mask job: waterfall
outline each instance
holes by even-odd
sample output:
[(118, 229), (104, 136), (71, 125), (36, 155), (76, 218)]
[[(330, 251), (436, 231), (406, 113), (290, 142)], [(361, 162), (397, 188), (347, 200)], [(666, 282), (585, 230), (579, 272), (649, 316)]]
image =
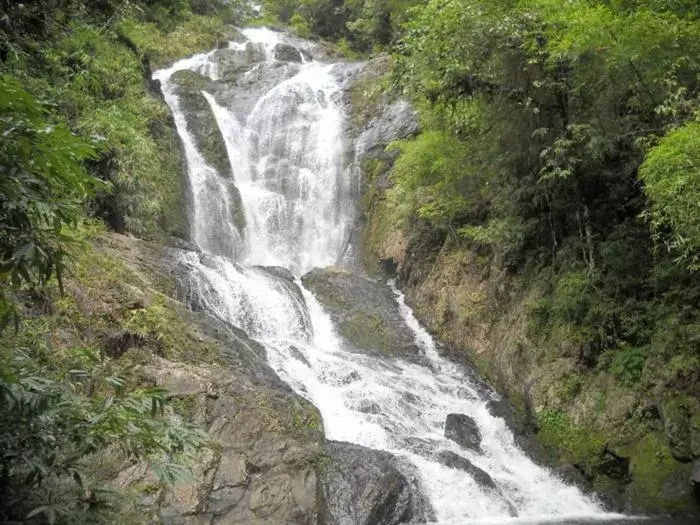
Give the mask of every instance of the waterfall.
[[(433, 339), (420, 326), (398, 290), (393, 289), (404, 322), (413, 331), (417, 345), (425, 354), (426, 365), (349, 352), (343, 345), (328, 314), (298, 278), (312, 268), (333, 265), (342, 259), (355, 218), (357, 174), (347, 152), (352, 152), (342, 101), (345, 74), (354, 66), (313, 60), (313, 45), (266, 29), (243, 30), (247, 41), (187, 59), (156, 73), (184, 146), (190, 183), (192, 239), (200, 250), (183, 255), (200, 301), (211, 313), (243, 329), (265, 346), (269, 363), (285, 382), (320, 409), (327, 437), (391, 452), (413, 465), (440, 524), (524, 522), (533, 523), (580, 518), (599, 520), (610, 518), (595, 501), (532, 462), (518, 446), (503, 419), (492, 416), (487, 407), (489, 397), (459, 367), (439, 357)], [(445, 418), (448, 413), (466, 414), (475, 420), (483, 438), (480, 451), (466, 450), (444, 437)], [(469, 473), (444, 466), (436, 457), (447, 451), (466, 459), (491, 477), (493, 484), (486, 486)], [(228, 162), (222, 167), (207, 149), (224, 148)], [(278, 59), (283, 51), (293, 59)]]

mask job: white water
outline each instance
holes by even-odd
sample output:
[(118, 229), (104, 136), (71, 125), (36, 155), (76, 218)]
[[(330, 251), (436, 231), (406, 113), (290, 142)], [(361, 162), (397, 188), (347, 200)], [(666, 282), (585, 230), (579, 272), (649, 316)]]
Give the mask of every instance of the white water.
[[(209, 53), (193, 57), (157, 73), (184, 145), (192, 191), (192, 238), (205, 255), (190, 253), (183, 257), (192, 270), (199, 297), (212, 313), (242, 328), (266, 346), (269, 363), (286, 382), (320, 408), (327, 437), (388, 451), (414, 464), (440, 524), (534, 522), (579, 517), (608, 519), (596, 503), (533, 463), (516, 445), (504, 421), (487, 412), (487, 399), (457, 366), (440, 358), (432, 339), (420, 326), (396, 289), (395, 294), (403, 317), (431, 366), (426, 366), (348, 352), (337, 335), (329, 317), (309, 291), (301, 290), (257, 265), (283, 266), (298, 277), (311, 268), (332, 265), (342, 258), (353, 217), (352, 171), (344, 160), (347, 143), (343, 136), (344, 114), (338, 102), (342, 87), (333, 65), (304, 61), (290, 77), (262, 91), (243, 119), (211, 93), (203, 93), (223, 134), (248, 226), (241, 232), (233, 226), (227, 182), (198, 152), (170, 76), (179, 69), (188, 68), (216, 78), (217, 71)], [(447, 413), (465, 413), (475, 419), (483, 436), (481, 453), (463, 449), (444, 437), (444, 424)], [(459, 454), (490, 474), (499, 490), (480, 487), (467, 473), (441, 465), (434, 457), (444, 449)], [(245, 35), (264, 50), (268, 59), (255, 68), (289, 67), (273, 61), (273, 47), (285, 37), (270, 30), (245, 30)], [(231, 44), (231, 49), (243, 52), (246, 44)], [(519, 518), (510, 518), (514, 507)]]

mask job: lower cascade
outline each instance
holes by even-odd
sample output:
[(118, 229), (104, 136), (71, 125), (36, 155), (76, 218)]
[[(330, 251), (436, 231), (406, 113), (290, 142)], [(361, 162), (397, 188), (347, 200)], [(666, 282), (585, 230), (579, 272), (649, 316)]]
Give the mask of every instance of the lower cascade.
[(341, 267), (353, 257), (352, 232), (359, 187), (353, 143), (348, 136), (343, 96), (346, 83), (357, 65), (325, 62), (316, 57), (323, 52), (313, 44), (265, 29), (245, 29), (241, 42), (181, 61), (155, 74), (173, 114), (187, 159), (192, 239), (198, 250), (183, 253), (182, 262), (189, 270), (193, 299), (213, 315), (241, 328), (264, 345), (270, 365), (286, 383), (320, 409), (327, 438), (393, 453), (430, 504), (425, 520), (442, 524), (523, 522), (528, 523), (607, 520), (620, 517), (605, 513), (601, 505), (535, 463), (518, 447), (505, 421), (488, 410), (498, 395), (460, 367), (440, 357), (434, 340), (417, 322), (399, 290), (390, 283), (384, 292), (397, 322), (409, 336), (412, 357), (363, 351), (339, 333), (336, 319), (305, 276), (314, 268)]

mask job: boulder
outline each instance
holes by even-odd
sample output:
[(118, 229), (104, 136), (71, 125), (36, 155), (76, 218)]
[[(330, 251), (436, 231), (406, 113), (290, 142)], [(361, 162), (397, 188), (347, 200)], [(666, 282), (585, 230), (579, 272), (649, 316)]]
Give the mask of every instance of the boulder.
[(276, 60), (286, 62), (302, 62), (302, 56), (299, 50), (293, 46), (288, 44), (280, 43), (274, 47), (273, 51), (273, 55)]
[(242, 73), (250, 69), (255, 65), (265, 60), (265, 54), (264, 50), (261, 46), (251, 43), (247, 43), (243, 49), (231, 48), (225, 48), (216, 50), (212, 55), (212, 59), (216, 65), (217, 76), (221, 81), (230, 82), (236, 80)]
[(438, 455), (438, 461), (448, 467), (466, 472), (478, 485), (487, 490), (495, 492), (501, 497), (511, 516), (517, 516), (517, 510), (513, 504), (504, 497), (502, 493), (488, 473), (476, 466), (467, 459), (450, 451), (441, 451)]
[(415, 362), (424, 362), (425, 359), (415, 341), (415, 335), (406, 325), (401, 315), (392, 291), (386, 284), (363, 277), (339, 268), (313, 269), (301, 278), (304, 286), (311, 291), (328, 312), (348, 346), (353, 350), (362, 351), (384, 356), (403, 358)]
[(416, 486), (398, 469), (395, 458), (390, 453), (368, 449), (347, 443), (331, 442), (326, 448), (327, 459), (319, 475), (319, 488), (322, 507), (318, 522), (327, 525), (392, 525), (411, 522), (425, 522), (426, 504)]
[(448, 414), (446, 418), (445, 427), (445, 437), (453, 441), (464, 448), (480, 452), (481, 437), (481, 433), (474, 419), (464, 414)]
[(366, 399), (362, 399), (358, 404), (356, 408), (357, 411), (370, 414), (374, 414), (376, 415), (381, 413), (381, 408), (379, 404), (373, 401)]

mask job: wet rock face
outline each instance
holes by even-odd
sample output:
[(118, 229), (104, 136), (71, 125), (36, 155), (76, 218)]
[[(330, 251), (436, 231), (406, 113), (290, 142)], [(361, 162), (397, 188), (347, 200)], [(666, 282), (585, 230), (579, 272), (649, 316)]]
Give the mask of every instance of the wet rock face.
[(476, 466), (469, 460), (450, 451), (441, 451), (438, 455), (438, 461), (450, 468), (464, 471), (480, 486), (486, 490), (494, 492), (503, 498), (504, 505), (508, 508), (510, 515), (514, 517), (518, 515), (517, 510), (513, 504), (503, 496), (501, 491), (488, 473)]
[(358, 139), (362, 149), (368, 153), (382, 152), (387, 145), (397, 140), (415, 136), (420, 130), (417, 113), (406, 100), (400, 100), (381, 107), (377, 117), (368, 123)]
[(444, 465), (454, 469), (461, 470), (465, 472), (477, 482), (482, 487), (495, 490), (497, 489), (496, 485), (491, 477), (488, 473), (476, 466), (469, 460), (450, 451), (441, 451), (438, 456), (438, 460)]
[[(171, 392), (180, 417), (205, 429), (217, 444), (217, 448), (201, 450), (193, 464), (192, 478), (171, 488), (143, 494), (140, 504), (145, 514), (157, 509), (161, 523), (166, 525), (335, 524), (342, 525), (422, 522), (429, 508), (415, 482), (398, 468), (398, 460), (388, 453), (374, 451), (350, 444), (329, 442), (325, 439), (320, 415), (314, 407), (291, 390), (267, 364), (264, 348), (238, 328), (202, 313), (188, 311), (184, 304), (171, 300), (184, 320), (197, 330), (192, 336), (199, 342), (219, 346), (222, 360), (217, 365), (180, 363), (154, 356), (135, 371), (144, 384), (166, 388)], [(157, 275), (180, 281), (180, 297), (186, 286), (187, 270), (176, 255), (177, 249), (149, 249), (143, 241), (114, 235), (121, 252), (129, 253), (134, 265), (145, 275)], [(128, 463), (114, 482), (122, 488), (158, 485), (155, 476), (147, 463), (132, 465)], [(285, 269), (273, 268), (257, 269), (285, 282), (293, 279)]]
[(469, 449), (476, 451), (480, 451), (481, 438), (481, 434), (477, 425), (473, 418), (463, 414), (448, 414), (446, 418), (445, 431), (445, 437), (453, 441), (463, 447)]
[(343, 337), (353, 349), (391, 357), (399, 357), (415, 362), (422, 362), (424, 358), (416, 344), (413, 333), (404, 323), (391, 290), (387, 285), (352, 273), (343, 269), (328, 268), (313, 270), (302, 277), (303, 285), (309, 289), (328, 311)]
[(174, 73), (170, 79), (178, 86), (177, 93), (181, 106), (186, 115), (188, 129), (195, 139), (197, 147), (209, 165), (216, 169), (220, 176), (231, 177), (231, 168), (225, 143), (210, 107), (202, 92), (210, 87), (211, 79), (189, 70), (182, 70)]
[(273, 51), (274, 59), (285, 62), (295, 62), (302, 63), (302, 56), (299, 50), (293, 46), (286, 44), (281, 43), (276, 45)]
[(319, 492), (324, 506), (317, 522), (324, 525), (395, 525), (403, 523), (425, 522), (425, 504), (417, 490), (406, 476), (397, 468), (395, 458), (386, 452), (376, 451), (347, 443), (331, 442), (327, 448), (328, 458), (319, 475)]
[(247, 43), (243, 50), (239, 49), (226, 48), (215, 51), (212, 58), (216, 66), (217, 75), (221, 81), (228, 82), (236, 80), (239, 75), (253, 67), (256, 64), (265, 61), (265, 54), (264, 50), (261, 46), (251, 43)]
[(691, 483), (693, 484), (694, 492), (696, 498), (700, 503), (700, 459), (696, 459), (693, 464), (693, 467), (691, 475)]

